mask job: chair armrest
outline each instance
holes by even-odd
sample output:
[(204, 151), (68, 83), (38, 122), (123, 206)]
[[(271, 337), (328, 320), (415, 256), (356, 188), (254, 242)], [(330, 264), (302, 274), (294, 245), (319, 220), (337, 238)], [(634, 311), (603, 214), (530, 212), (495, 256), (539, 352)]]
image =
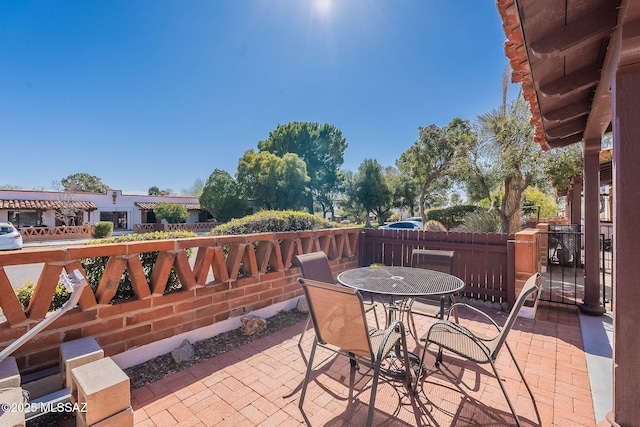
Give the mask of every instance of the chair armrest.
[(400, 330), (401, 337), (404, 337), (405, 335), (404, 325), (399, 321), (395, 321), (388, 326), (384, 331), (384, 332), (380, 347), (378, 351), (376, 360), (380, 360), (386, 354), (383, 354), (384, 350), (391, 335), (395, 332), (396, 328), (399, 328)]
[(426, 341), (425, 348), (430, 344), (434, 344), (439, 346), (478, 363), (487, 363), (491, 357), (491, 350), (486, 344), (471, 331), (463, 326), (446, 320), (442, 320), (433, 324), (427, 333), (420, 338), (420, 341)]
[[(472, 311), (482, 316), (492, 324), (496, 329), (498, 333), (502, 330), (500, 327), (492, 318), (482, 311), (474, 307), (464, 303), (456, 303), (451, 306), (448, 311), (447, 316), (447, 320), (449, 319), (451, 312), (454, 308), (462, 307)], [(488, 341), (493, 340), (495, 336), (491, 337), (487, 336), (482, 336), (479, 334), (474, 334), (475, 337), (479, 339), (484, 341)]]

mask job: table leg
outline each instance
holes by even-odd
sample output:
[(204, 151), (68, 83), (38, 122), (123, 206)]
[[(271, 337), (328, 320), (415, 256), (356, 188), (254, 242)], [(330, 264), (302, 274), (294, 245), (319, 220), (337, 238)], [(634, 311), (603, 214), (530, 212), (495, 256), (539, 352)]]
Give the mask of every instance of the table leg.
[[(444, 320), (445, 302), (445, 295), (440, 296), (440, 320)], [(443, 362), (442, 361), (443, 356), (442, 347), (439, 347), (438, 353), (436, 357), (436, 366)]]

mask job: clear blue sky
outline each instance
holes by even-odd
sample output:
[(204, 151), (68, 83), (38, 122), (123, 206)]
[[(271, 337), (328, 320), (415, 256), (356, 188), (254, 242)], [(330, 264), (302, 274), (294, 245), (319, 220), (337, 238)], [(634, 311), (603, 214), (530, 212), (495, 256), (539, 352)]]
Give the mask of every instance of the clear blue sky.
[(199, 178), (206, 180), (216, 167), (235, 173), (239, 158), (278, 125), (294, 121), (326, 122), (339, 127), (347, 141), (344, 168), (355, 172), (364, 158), (375, 158), (384, 166), (391, 165), (417, 139), (417, 126), (444, 125), (456, 116), (471, 120), (501, 104), (501, 77), (507, 63), (503, 49), (504, 35), (494, 0), (302, 0), (116, 1), (24, 1), (0, 0), (0, 143), (5, 154), (0, 173), (0, 185), (16, 185), (26, 189), (51, 189), (52, 182), (81, 171), (100, 177), (111, 188), (144, 193), (150, 186), (181, 192)]

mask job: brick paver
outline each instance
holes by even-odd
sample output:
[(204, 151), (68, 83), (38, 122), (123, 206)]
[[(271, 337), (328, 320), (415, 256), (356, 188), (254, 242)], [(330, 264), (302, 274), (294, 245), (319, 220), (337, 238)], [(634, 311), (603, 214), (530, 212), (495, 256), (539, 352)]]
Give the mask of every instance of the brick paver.
[[(297, 343), (303, 322), (131, 392), (135, 426), (183, 425), (188, 426), (300, 426), (360, 426), (365, 424), (371, 388), (372, 371), (362, 366), (359, 372), (350, 369), (348, 359), (319, 348), (314, 365), (315, 372), (309, 385), (303, 411), (297, 407), (313, 335), (307, 332), (300, 348)], [(519, 319), (508, 339), (536, 399), (540, 423), (528, 393), (506, 351), (497, 359), (498, 370), (524, 426), (595, 426), (591, 394), (576, 307), (540, 304), (536, 319)], [(438, 370), (434, 366), (434, 354), (426, 356), (427, 374), (420, 380), (417, 396), (412, 396), (399, 382), (381, 378), (376, 399), (374, 426), (412, 426), (515, 425), (510, 411), (489, 365), (476, 365), (445, 352), (445, 361)], [(486, 330), (486, 324), (461, 312), (461, 322), (476, 330)], [(417, 316), (418, 332), (425, 333), (433, 320)], [(409, 345), (417, 355), (423, 350), (410, 336)], [(491, 312), (498, 323), (505, 320), (504, 314)]]

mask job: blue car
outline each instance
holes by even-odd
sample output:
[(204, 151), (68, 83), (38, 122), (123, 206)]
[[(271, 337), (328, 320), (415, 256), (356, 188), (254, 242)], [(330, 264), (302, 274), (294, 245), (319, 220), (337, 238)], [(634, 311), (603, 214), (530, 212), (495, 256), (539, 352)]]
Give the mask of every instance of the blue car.
[(378, 229), (396, 229), (411, 230), (415, 230), (419, 231), (423, 230), (423, 226), (421, 222), (415, 221), (399, 221), (383, 226)]

